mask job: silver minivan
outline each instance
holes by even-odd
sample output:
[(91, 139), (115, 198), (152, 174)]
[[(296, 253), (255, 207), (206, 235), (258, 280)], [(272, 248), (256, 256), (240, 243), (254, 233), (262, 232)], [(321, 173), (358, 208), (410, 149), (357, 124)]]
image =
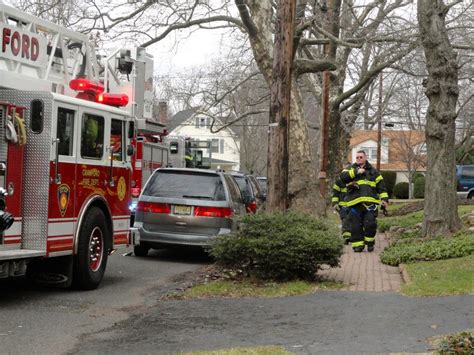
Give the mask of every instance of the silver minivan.
[(218, 171), (198, 169), (180, 168), (161, 168), (154, 171), (148, 180), (139, 199), (136, 207), (134, 229), (138, 232), (134, 239), (134, 251), (136, 256), (146, 256), (150, 248), (157, 248), (175, 245), (208, 246), (211, 239), (217, 236), (228, 234), (235, 228), (235, 218), (244, 214), (246, 210), (245, 203), (236, 182), (230, 174)]

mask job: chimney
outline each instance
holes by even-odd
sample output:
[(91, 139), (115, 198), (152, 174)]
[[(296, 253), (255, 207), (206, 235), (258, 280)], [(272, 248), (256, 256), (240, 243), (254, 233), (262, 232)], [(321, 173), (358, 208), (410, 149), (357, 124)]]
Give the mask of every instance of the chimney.
[(158, 106), (158, 122), (162, 124), (167, 125), (168, 123), (168, 106), (167, 101), (159, 101)]

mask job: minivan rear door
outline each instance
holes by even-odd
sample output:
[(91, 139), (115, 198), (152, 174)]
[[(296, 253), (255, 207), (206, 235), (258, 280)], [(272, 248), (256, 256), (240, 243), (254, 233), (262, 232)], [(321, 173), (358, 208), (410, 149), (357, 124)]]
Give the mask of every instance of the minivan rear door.
[(221, 228), (230, 228), (231, 223), (230, 218), (232, 214), (232, 210), (226, 197), (225, 190), (221, 176), (216, 173), (189, 170), (159, 169), (152, 175), (147, 183), (139, 202), (145, 207), (143, 214), (143, 228), (152, 232), (162, 232), (182, 234), (209, 235), (216, 235)]

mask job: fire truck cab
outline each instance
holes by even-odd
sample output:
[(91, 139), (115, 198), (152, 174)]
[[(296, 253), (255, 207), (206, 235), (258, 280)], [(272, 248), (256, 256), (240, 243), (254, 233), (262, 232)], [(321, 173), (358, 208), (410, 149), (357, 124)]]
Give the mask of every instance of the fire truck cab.
[[(68, 287), (72, 282), (83, 290), (97, 288), (104, 276), (108, 255), (121, 245), (130, 245), (130, 212), (133, 145), (135, 122), (143, 118), (150, 105), (145, 99), (153, 84), (145, 79), (144, 65), (152, 59), (140, 48), (128, 51), (118, 50), (100, 59), (86, 36), (42, 20), (6, 5), (0, 3), (0, 278), (27, 275), (45, 282)], [(131, 80), (122, 80), (122, 76), (130, 76)]]

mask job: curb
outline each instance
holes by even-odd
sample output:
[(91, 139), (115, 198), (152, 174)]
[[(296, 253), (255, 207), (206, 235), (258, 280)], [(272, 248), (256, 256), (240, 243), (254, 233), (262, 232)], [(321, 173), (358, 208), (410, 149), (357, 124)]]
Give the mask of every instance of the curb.
[(402, 276), (402, 278), (405, 284), (407, 284), (411, 283), (411, 280), (407, 270), (405, 264), (399, 264), (399, 269)]

